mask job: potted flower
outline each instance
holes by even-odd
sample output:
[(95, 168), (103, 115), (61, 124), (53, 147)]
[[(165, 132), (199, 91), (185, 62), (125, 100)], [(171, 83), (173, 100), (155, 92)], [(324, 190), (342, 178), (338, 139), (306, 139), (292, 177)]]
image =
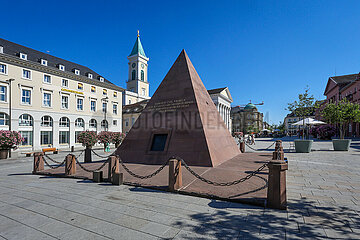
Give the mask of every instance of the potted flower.
[(115, 145), (115, 148), (118, 148), (121, 143), (125, 137), (125, 134), (120, 132), (113, 132), (112, 135), (112, 143), (116, 144)]
[(98, 139), (100, 143), (104, 144), (104, 151), (106, 151), (106, 149), (112, 141), (113, 137), (113, 133), (108, 131), (103, 131), (98, 134)]
[(87, 130), (82, 132), (78, 135), (78, 142), (81, 143), (82, 143), (82, 145), (86, 147), (85, 152), (85, 162), (92, 162), (91, 153), (91, 148), (96, 144), (98, 140), (97, 135), (95, 131), (91, 131)]
[(2, 130), (0, 130), (0, 159), (7, 159), (8, 155), (8, 153), (12, 148), (16, 148), (17, 146), (21, 144), (21, 143), (24, 139), (22, 138), (20, 133), (16, 131)]
[(348, 126), (350, 122), (358, 122), (360, 119), (360, 112), (359, 105), (348, 101), (344, 99), (336, 103), (332, 102), (327, 103), (322, 110), (321, 113), (324, 119), (326, 119), (329, 123), (334, 124), (338, 126), (340, 135), (340, 139), (333, 139), (333, 147), (335, 151), (348, 151), (351, 143), (351, 139), (344, 139), (345, 135), (345, 130)]
[(311, 151), (313, 140), (305, 139), (305, 130), (306, 128), (304, 119), (309, 116), (313, 114), (315, 109), (317, 106), (317, 104), (313, 96), (309, 94), (309, 88), (306, 88), (304, 93), (298, 95), (298, 100), (297, 100), (292, 103), (288, 103), (288, 108), (286, 109), (293, 113), (297, 116), (300, 117), (301, 120), (303, 120), (303, 130), (302, 139), (298, 139), (294, 140), (296, 152), (307, 153)]

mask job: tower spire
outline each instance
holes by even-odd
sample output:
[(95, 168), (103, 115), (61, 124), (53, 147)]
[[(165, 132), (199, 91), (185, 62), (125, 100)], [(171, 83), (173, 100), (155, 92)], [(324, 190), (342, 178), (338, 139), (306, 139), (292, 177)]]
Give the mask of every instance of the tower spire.
[(137, 30), (137, 37), (141, 36), (139, 34), (139, 30)]

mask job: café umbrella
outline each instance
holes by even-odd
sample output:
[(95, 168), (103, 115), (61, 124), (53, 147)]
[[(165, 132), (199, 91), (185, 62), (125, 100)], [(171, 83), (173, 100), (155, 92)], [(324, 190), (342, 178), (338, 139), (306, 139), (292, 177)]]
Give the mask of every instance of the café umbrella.
[(312, 118), (306, 118), (304, 119), (292, 124), (292, 125), (296, 126), (303, 125), (318, 125), (325, 124), (327, 123), (317, 120), (316, 120)]

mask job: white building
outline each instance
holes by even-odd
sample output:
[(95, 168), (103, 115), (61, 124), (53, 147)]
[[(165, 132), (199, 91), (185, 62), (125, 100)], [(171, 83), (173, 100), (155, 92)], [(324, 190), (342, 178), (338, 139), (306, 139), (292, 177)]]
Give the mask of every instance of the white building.
[[(25, 140), (20, 147), (20, 151), (32, 151), (51, 146), (62, 149), (68, 148), (72, 146), (82, 146), (76, 141), (78, 133), (84, 130), (100, 131), (104, 130), (115, 131), (122, 131), (122, 93), (124, 89), (115, 85), (97, 73), (87, 67), (22, 46), (0, 38), (0, 129), (9, 129), (10, 120), (12, 130), (20, 131)], [(9, 103), (11, 106), (11, 118), (9, 121)]]
[(220, 88), (216, 89), (208, 90), (208, 92), (210, 96), (217, 108), (226, 125), (230, 132), (231, 132), (232, 127), (232, 123), (230, 114), (231, 110), (231, 104), (233, 101), (232, 97), (231, 97), (229, 89), (226, 87), (222, 88)]

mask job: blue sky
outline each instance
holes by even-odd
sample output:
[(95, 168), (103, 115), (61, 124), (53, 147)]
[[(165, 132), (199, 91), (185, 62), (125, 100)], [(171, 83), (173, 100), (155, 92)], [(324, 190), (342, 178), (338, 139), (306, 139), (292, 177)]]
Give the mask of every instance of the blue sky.
[(89, 67), (124, 88), (127, 77), (127, 58), (136, 39), (136, 31), (140, 29), (140, 37), (149, 60), (149, 77), (151, 93), (155, 91), (182, 49), (186, 50), (207, 89), (228, 86), (236, 105), (249, 103), (250, 98), (254, 103), (264, 101), (264, 105), (258, 108), (265, 114), (269, 112), (270, 122), (277, 123), (288, 113), (285, 109), (288, 102), (292, 101), (309, 85), (311, 93), (318, 99), (322, 99), (328, 76), (356, 73), (360, 71), (360, 1), (193, 1), (26, 1), (2, 0), (1, 5), (2, 9), (0, 17), (1, 23), (0, 37), (63, 58)]

